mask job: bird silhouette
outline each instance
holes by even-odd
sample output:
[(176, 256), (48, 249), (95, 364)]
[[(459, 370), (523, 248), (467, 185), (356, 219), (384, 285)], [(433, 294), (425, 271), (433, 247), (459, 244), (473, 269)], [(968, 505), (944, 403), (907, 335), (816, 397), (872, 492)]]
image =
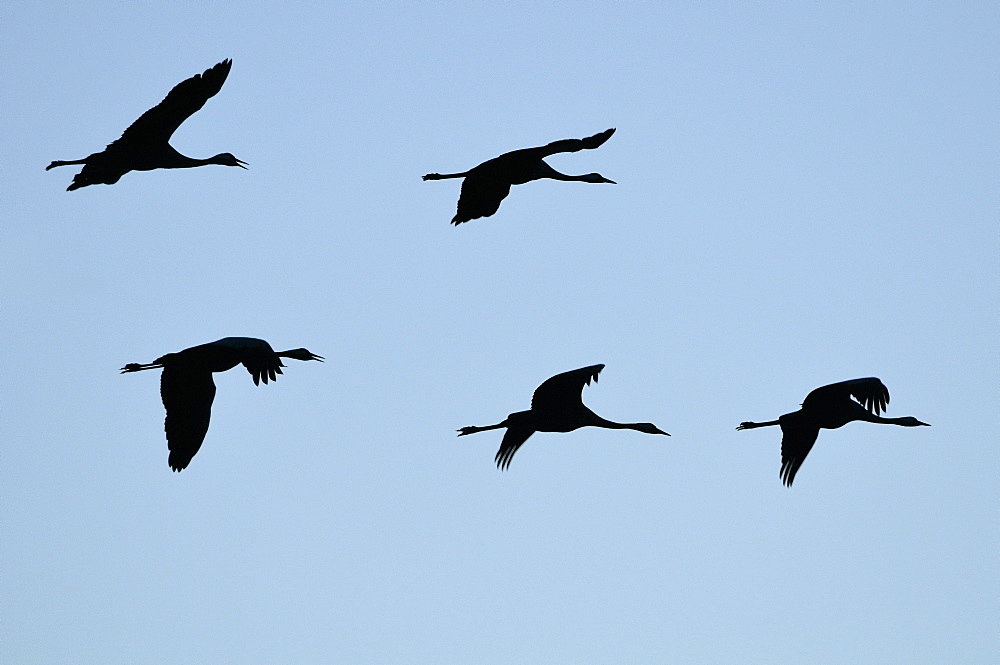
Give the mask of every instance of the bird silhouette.
[(604, 364), (598, 364), (558, 374), (544, 381), (534, 392), (530, 410), (512, 413), (500, 423), (482, 427), (474, 426), (464, 427), (458, 430), (460, 436), (493, 429), (507, 428), (495, 458), (498, 469), (504, 470), (508, 468), (515, 453), (534, 432), (568, 432), (587, 426), (615, 429), (631, 429), (650, 434), (670, 435), (650, 423), (618, 423), (601, 418), (582, 403), (582, 390), (592, 380), (596, 382)]
[(806, 397), (799, 410), (780, 416), (778, 420), (760, 423), (743, 422), (735, 429), (740, 430), (779, 425), (782, 432), (782, 462), (780, 476), (784, 484), (790, 487), (799, 468), (815, 443), (820, 429), (837, 429), (852, 421), (862, 421), (883, 424), (892, 424), (909, 427), (930, 425), (911, 416), (892, 418), (880, 417), (879, 413), (885, 410), (889, 400), (889, 393), (886, 387), (878, 378), (871, 377), (849, 380), (824, 386), (811, 391)]
[(95, 184), (113, 184), (130, 171), (147, 171), (162, 168), (186, 168), (214, 164), (246, 168), (245, 163), (229, 153), (222, 153), (206, 159), (195, 159), (182, 155), (169, 144), (170, 137), (186, 119), (203, 107), (207, 100), (218, 93), (230, 72), (232, 61), (228, 59), (176, 85), (159, 104), (144, 113), (124, 131), (121, 137), (110, 144), (102, 151), (79, 160), (65, 161), (53, 161), (45, 170), (60, 166), (84, 164), (84, 168), (75, 176), (67, 191)]
[(209, 426), (212, 404), (217, 391), (211, 373), (226, 371), (242, 363), (252, 376), (255, 384), (273, 382), (284, 366), (280, 358), (323, 361), (322, 357), (314, 354), (303, 348), (277, 352), (264, 340), (244, 337), (230, 337), (162, 356), (149, 364), (130, 363), (121, 368), (122, 373), (161, 368), (161, 398), (166, 410), (165, 429), (169, 452), (168, 463), (173, 471), (185, 469), (202, 444)]
[(482, 163), (466, 172), (451, 174), (432, 173), (423, 176), (423, 180), (436, 180), (452, 178), (464, 178), (456, 214), (451, 221), (455, 225), (482, 217), (489, 217), (497, 211), (503, 199), (507, 197), (511, 186), (543, 178), (594, 183), (617, 184), (597, 173), (581, 175), (568, 175), (558, 172), (545, 162), (544, 158), (557, 153), (597, 148), (609, 139), (616, 129), (612, 128), (583, 139), (569, 139), (552, 142), (544, 146), (518, 150), (506, 153)]

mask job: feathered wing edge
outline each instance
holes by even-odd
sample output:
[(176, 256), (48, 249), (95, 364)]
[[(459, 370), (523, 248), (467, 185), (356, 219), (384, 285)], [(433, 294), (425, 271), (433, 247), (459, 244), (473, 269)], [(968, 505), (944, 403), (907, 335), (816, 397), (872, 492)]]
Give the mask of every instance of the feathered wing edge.
[(530, 429), (514, 426), (509, 426), (505, 433), (495, 459), (498, 469), (503, 470), (507, 470), (515, 453), (534, 432)]
[(143, 141), (152, 135), (166, 142), (184, 121), (204, 106), (207, 101), (221, 90), (231, 70), (232, 60), (226, 59), (201, 73), (193, 76), (175, 85), (160, 103), (145, 112), (125, 130), (120, 138), (107, 146), (106, 151), (115, 148), (117, 144), (126, 144), (133, 141)]
[(782, 464), (779, 474), (784, 485), (790, 487), (796, 474), (818, 438), (819, 428), (801, 424), (798, 417), (800, 411), (780, 417), (779, 424), (782, 432), (781, 453)]
[(868, 377), (844, 381), (820, 387), (810, 392), (801, 405), (807, 409), (812, 403), (836, 398), (853, 399), (860, 403), (865, 409), (877, 415), (886, 410), (890, 397), (887, 387), (877, 377)]
[(509, 195), (511, 183), (476, 174), (472, 174), (465, 177), (463, 181), (455, 215), (450, 222), (456, 225), (476, 219), (491, 216), (496, 213), (504, 199)]
[(564, 372), (551, 377), (538, 386), (534, 392), (531, 404), (532, 410), (562, 409), (568, 404), (582, 404), (582, 389), (593, 381), (597, 382), (599, 374), (606, 365), (598, 364)]
[(242, 363), (252, 377), (255, 385), (259, 385), (262, 380), (265, 385), (270, 381), (276, 381), (276, 375), (283, 373), (281, 368), (286, 366), (281, 361), (279, 357), (275, 355), (263, 355), (245, 359)]
[(161, 396), (166, 412), (164, 426), (169, 452), (168, 464), (172, 470), (179, 471), (187, 467), (191, 460), (199, 451), (209, 428), (212, 404), (217, 390), (210, 372), (191, 372), (181, 368), (166, 366), (161, 373)]

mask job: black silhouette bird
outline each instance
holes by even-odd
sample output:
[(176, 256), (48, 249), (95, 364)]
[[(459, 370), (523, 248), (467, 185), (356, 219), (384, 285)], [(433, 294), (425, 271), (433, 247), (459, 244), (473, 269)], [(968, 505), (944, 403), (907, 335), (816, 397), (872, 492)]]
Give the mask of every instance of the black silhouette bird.
[(182, 155), (169, 144), (170, 137), (186, 119), (203, 107), (207, 100), (218, 93), (230, 72), (232, 61), (228, 58), (207, 70), (176, 85), (159, 104), (141, 115), (121, 136), (102, 151), (79, 160), (67, 161), (53, 161), (45, 170), (60, 166), (84, 164), (84, 168), (75, 176), (67, 191), (95, 184), (113, 184), (130, 171), (147, 171), (162, 168), (186, 168), (214, 164), (245, 168), (245, 163), (227, 152), (205, 159), (195, 159)]
[(464, 178), (456, 214), (451, 221), (455, 225), (482, 217), (489, 217), (497, 211), (503, 199), (507, 197), (511, 186), (543, 178), (594, 183), (616, 183), (596, 173), (581, 175), (566, 175), (555, 170), (544, 161), (545, 157), (558, 153), (597, 148), (610, 138), (616, 129), (612, 128), (584, 139), (569, 139), (552, 142), (544, 146), (518, 150), (506, 153), (482, 163), (467, 172), (451, 174), (432, 173), (423, 176), (423, 180), (436, 180), (452, 178)]
[(815, 443), (820, 429), (837, 429), (852, 421), (862, 421), (884, 424), (892, 424), (909, 427), (930, 425), (911, 416), (892, 418), (880, 417), (879, 413), (885, 410), (889, 400), (889, 393), (886, 387), (878, 378), (870, 377), (839, 382), (818, 388), (809, 393), (798, 411), (780, 416), (778, 420), (759, 423), (742, 421), (737, 430), (779, 425), (782, 432), (782, 462), (780, 476), (784, 484), (790, 487), (799, 468)]
[(253, 377), (254, 383), (273, 381), (281, 371), (283, 357), (306, 361), (324, 359), (302, 348), (276, 353), (265, 340), (243, 337), (230, 337), (165, 355), (148, 364), (129, 363), (122, 368), (122, 373), (161, 368), (161, 396), (166, 411), (165, 430), (169, 453), (168, 463), (173, 471), (185, 469), (200, 447), (209, 427), (211, 408), (217, 390), (211, 373), (226, 371), (242, 363)]
[(507, 428), (495, 458), (498, 468), (502, 470), (508, 468), (515, 453), (534, 432), (568, 432), (587, 426), (615, 429), (631, 429), (650, 434), (670, 435), (650, 423), (616, 423), (600, 417), (582, 403), (582, 390), (592, 380), (596, 382), (604, 365), (600, 364), (558, 374), (544, 381), (534, 392), (530, 410), (513, 413), (500, 423), (484, 427), (470, 426), (458, 430), (460, 436), (493, 429)]

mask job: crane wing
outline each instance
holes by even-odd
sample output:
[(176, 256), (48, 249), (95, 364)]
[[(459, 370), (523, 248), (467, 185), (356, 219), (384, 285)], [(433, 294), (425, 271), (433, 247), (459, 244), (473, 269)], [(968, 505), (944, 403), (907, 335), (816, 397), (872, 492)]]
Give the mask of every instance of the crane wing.
[(216, 392), (216, 388), (210, 371), (195, 371), (182, 367), (166, 366), (161, 373), (161, 399), (166, 410), (165, 429), (168, 446), (170, 452), (168, 462), (172, 470), (179, 471), (185, 468), (200, 448), (207, 432), (210, 422), (211, 408)]
[(809, 393), (803, 403), (804, 408), (811, 406), (810, 402), (820, 404), (834, 400), (851, 399), (852, 397), (869, 411), (877, 415), (886, 410), (890, 398), (887, 387), (877, 378), (872, 377), (849, 380), (825, 386), (816, 389)]
[(818, 437), (819, 427), (813, 426), (803, 423), (801, 419), (797, 417), (800, 411), (780, 417), (779, 422), (782, 432), (781, 456), (782, 460), (781, 468), (779, 473), (784, 485), (791, 487), (795, 476)]
[(508, 468), (514, 455), (523, 444), (534, 432), (533, 430), (521, 427), (513, 427), (509, 426), (505, 433), (495, 459), (498, 469), (505, 470)]
[(251, 375), (255, 384), (258, 385), (262, 380), (265, 385), (270, 381), (276, 381), (276, 374), (283, 374), (281, 369), (284, 365), (281, 360), (274, 352), (269, 350), (269, 353), (262, 353), (245, 356), (242, 363)]
[(537, 151), (539, 158), (558, 153), (579, 151), (585, 149), (594, 149), (599, 147), (609, 139), (616, 132), (615, 127), (604, 131), (583, 139), (568, 139), (555, 141), (543, 146), (529, 150)]
[(472, 172), (464, 178), (457, 207), (457, 213), (450, 222), (456, 225), (475, 219), (483, 217), (488, 217), (496, 213), (501, 203), (509, 194), (511, 182), (493, 177), (489, 174), (479, 174)]
[(541, 413), (562, 413), (579, 409), (582, 405), (582, 389), (592, 381), (596, 381), (604, 365), (598, 364), (558, 374), (544, 381), (535, 391), (532, 398), (531, 410)]
[(177, 84), (159, 104), (144, 113), (124, 131), (120, 138), (108, 145), (107, 149), (120, 149), (148, 142), (167, 142), (180, 125), (189, 117), (203, 107), (207, 100), (217, 94), (221, 89), (230, 71), (232, 63), (231, 59), (226, 59), (205, 71)]

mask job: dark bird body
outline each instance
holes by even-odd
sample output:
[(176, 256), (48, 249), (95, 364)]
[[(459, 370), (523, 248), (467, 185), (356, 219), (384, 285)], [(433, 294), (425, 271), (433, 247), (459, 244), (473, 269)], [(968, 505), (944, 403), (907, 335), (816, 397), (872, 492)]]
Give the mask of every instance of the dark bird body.
[(66, 161), (53, 161), (45, 170), (59, 166), (84, 164), (84, 168), (73, 179), (68, 191), (95, 184), (113, 184), (130, 171), (146, 171), (163, 168), (187, 168), (211, 164), (244, 167), (245, 163), (228, 153), (222, 153), (206, 159), (195, 159), (182, 155), (169, 144), (170, 137), (186, 119), (203, 107), (207, 100), (219, 92), (229, 73), (232, 61), (227, 59), (209, 69), (182, 82), (173, 88), (160, 104), (145, 112), (115, 141), (99, 152), (80, 160)]
[(871, 377), (851, 380), (820, 387), (809, 393), (798, 411), (780, 416), (778, 420), (760, 423), (744, 422), (738, 426), (737, 430), (779, 425), (782, 432), (782, 463), (779, 475), (786, 486), (791, 486), (795, 476), (816, 440), (820, 429), (837, 429), (855, 420), (883, 424), (892, 424), (909, 427), (929, 425), (910, 416), (893, 418), (880, 417), (879, 413), (885, 410), (889, 401), (888, 388), (877, 378)]
[(480, 427), (474, 426), (464, 427), (459, 430), (459, 436), (500, 428), (507, 429), (495, 458), (498, 468), (507, 469), (515, 453), (534, 432), (569, 432), (587, 426), (602, 427), (612, 429), (631, 429), (650, 434), (669, 435), (650, 423), (618, 423), (601, 418), (582, 403), (582, 390), (592, 380), (596, 382), (604, 365), (600, 364), (558, 374), (546, 380), (534, 391), (530, 410), (512, 413), (503, 421), (495, 425)]
[(432, 173), (423, 176), (423, 180), (436, 180), (452, 178), (464, 178), (456, 214), (451, 221), (456, 225), (478, 218), (491, 216), (497, 211), (503, 199), (507, 197), (512, 186), (544, 178), (568, 181), (578, 181), (594, 183), (615, 183), (597, 173), (581, 175), (566, 175), (555, 170), (544, 161), (544, 157), (563, 152), (574, 152), (584, 149), (593, 149), (599, 147), (616, 131), (612, 128), (584, 139), (568, 139), (553, 142), (544, 146), (518, 150), (506, 153), (482, 163), (467, 172), (451, 174)]
[(231, 337), (164, 355), (149, 364), (129, 363), (122, 368), (122, 373), (161, 368), (161, 397), (166, 411), (165, 432), (170, 453), (168, 462), (172, 470), (179, 471), (185, 468), (200, 448), (209, 427), (211, 408), (216, 392), (212, 374), (226, 371), (240, 364), (244, 365), (253, 378), (255, 384), (276, 380), (276, 375), (282, 373), (282, 357), (303, 360), (322, 360), (322, 358), (303, 348), (276, 353), (266, 341), (253, 338)]

